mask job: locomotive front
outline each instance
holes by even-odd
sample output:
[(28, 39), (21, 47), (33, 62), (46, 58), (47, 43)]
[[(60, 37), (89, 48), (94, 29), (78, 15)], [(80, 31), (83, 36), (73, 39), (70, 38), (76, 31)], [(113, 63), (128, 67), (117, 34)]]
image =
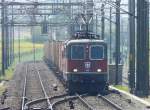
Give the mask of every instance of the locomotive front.
[(74, 39), (76, 40), (71, 40), (67, 42), (66, 47), (67, 65), (67, 71), (65, 75), (66, 79), (67, 79), (67, 83), (69, 91), (74, 93), (75, 92), (85, 93), (86, 92), (92, 92), (96, 93), (107, 89), (107, 74), (108, 76), (107, 69), (107, 47), (106, 43), (102, 40), (92, 39)]

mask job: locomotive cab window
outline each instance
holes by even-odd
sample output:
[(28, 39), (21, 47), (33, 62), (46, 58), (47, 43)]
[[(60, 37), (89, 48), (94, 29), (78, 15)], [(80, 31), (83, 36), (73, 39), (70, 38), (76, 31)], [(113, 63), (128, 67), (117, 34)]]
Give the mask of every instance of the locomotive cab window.
[(84, 46), (80, 45), (72, 45), (71, 48), (71, 59), (76, 60), (83, 60), (84, 58)]
[(104, 58), (104, 47), (103, 46), (95, 45), (93, 46), (91, 46), (90, 51), (90, 58), (94, 60), (99, 60)]

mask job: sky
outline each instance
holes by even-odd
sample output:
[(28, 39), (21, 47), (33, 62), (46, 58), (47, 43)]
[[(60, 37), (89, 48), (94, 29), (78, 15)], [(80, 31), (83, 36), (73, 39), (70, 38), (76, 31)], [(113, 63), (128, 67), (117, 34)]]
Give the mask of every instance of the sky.
[[(28, 1), (37, 1), (41, 2), (48, 1), (46, 2), (51, 1), (57, 1), (55, 0), (4, 0), (7, 1), (17, 1), (17, 2), (19, 1), (23, 2)], [(121, 0), (122, 3), (127, 3), (129, 1), (127, 0)], [(95, 1), (102, 1), (100, 0), (92, 0)], [(57, 0), (59, 1), (63, 1), (64, 0)], [(66, 0), (64, 1), (69, 1), (70, 0)], [(75, 0), (78, 1), (82, 1), (80, 0)], [(71, 1), (72, 1), (73, 0), (71, 0)]]

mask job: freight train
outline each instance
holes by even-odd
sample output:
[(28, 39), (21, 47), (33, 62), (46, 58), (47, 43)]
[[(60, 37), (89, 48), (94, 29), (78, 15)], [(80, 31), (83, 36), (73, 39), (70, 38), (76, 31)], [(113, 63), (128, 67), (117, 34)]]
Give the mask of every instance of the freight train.
[(44, 50), (44, 55), (45, 60), (56, 66), (62, 76), (70, 93), (85, 93), (89, 92), (91, 93), (95, 93), (106, 90), (108, 89), (108, 85), (107, 81), (108, 73), (107, 54), (107, 44), (102, 40), (98, 40), (99, 36), (92, 33), (82, 32), (77, 32), (72, 39), (64, 41), (49, 41), (45, 43)]

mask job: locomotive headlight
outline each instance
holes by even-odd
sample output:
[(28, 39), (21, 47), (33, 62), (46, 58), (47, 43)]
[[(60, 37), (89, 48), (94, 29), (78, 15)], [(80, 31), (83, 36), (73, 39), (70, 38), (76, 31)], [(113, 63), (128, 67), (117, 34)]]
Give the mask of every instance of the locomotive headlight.
[(73, 69), (73, 72), (78, 72), (78, 69)]
[(101, 72), (102, 70), (101, 69), (97, 69), (97, 72)]

